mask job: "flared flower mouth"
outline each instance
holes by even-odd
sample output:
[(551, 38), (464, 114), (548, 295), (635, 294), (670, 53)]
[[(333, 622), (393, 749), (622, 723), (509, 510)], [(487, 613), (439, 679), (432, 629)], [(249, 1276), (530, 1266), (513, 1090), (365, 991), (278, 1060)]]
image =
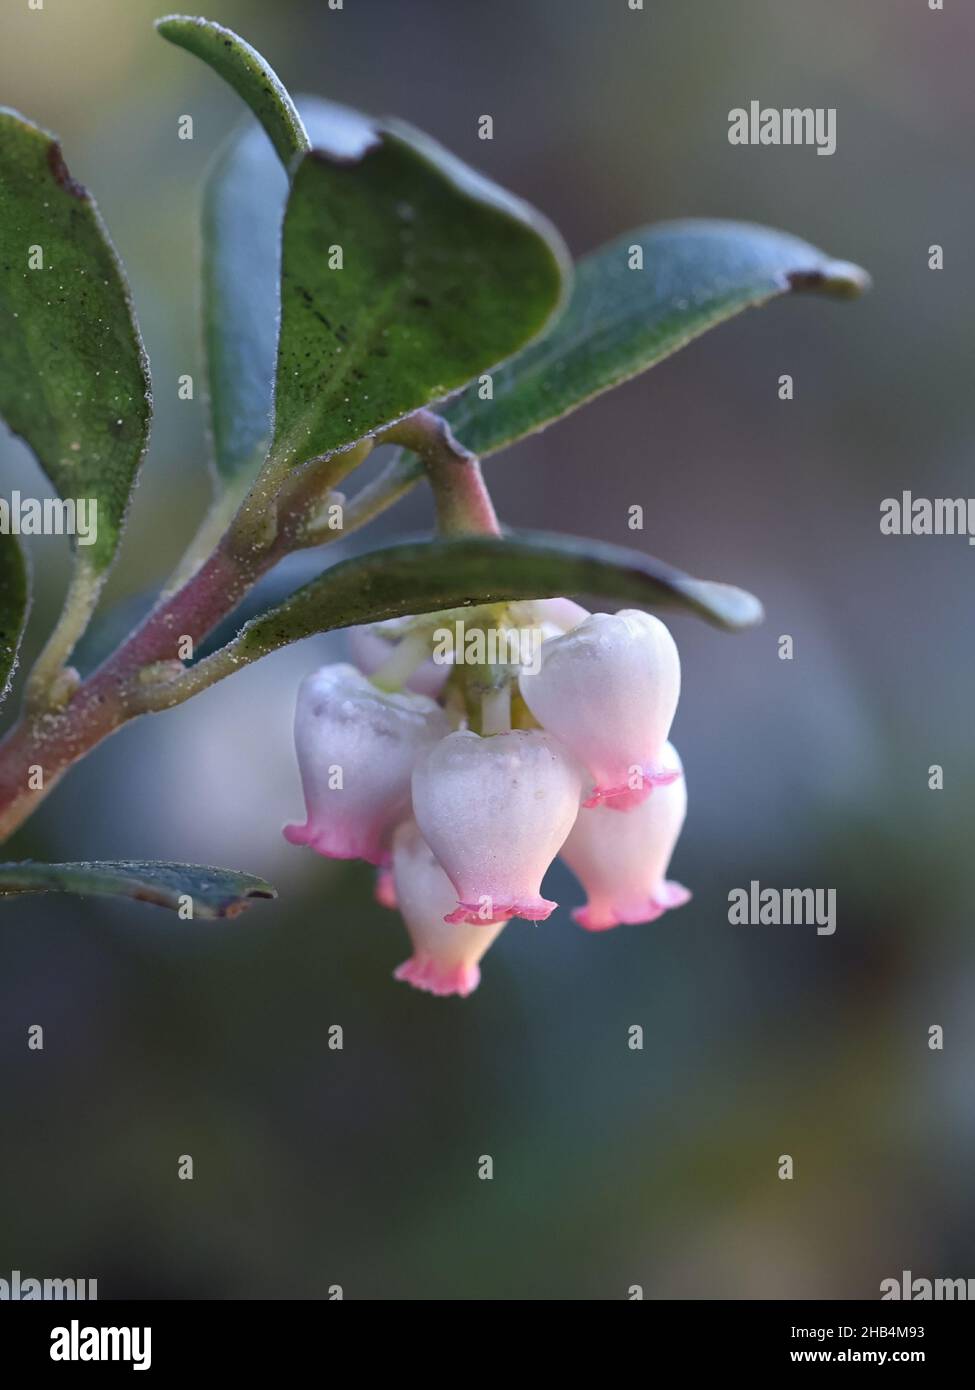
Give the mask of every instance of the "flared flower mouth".
[(582, 803), (583, 808), (590, 809), (600, 805), (619, 811), (631, 810), (643, 803), (655, 787), (666, 786), (678, 779), (682, 774), (679, 769), (647, 767), (639, 770), (637, 777), (629, 776), (626, 782), (612, 786), (596, 786)]
[(453, 924), (488, 925), (517, 918), (535, 922), (546, 920), (557, 907), (558, 903), (537, 896), (530, 899), (511, 902), (493, 902), (486, 908), (483, 902), (459, 902), (456, 908), (444, 917), (445, 922)]
[(354, 826), (332, 825), (320, 828), (307, 820), (304, 824), (291, 823), (284, 827), (282, 833), (287, 841), (296, 846), (310, 848), (323, 857), (339, 860), (350, 860), (361, 859), (377, 867), (389, 865), (391, 861), (390, 849), (358, 832)]
[(393, 978), (410, 984), (419, 989), (441, 997), (454, 995), (467, 998), (478, 986), (481, 978), (479, 966), (475, 964), (462, 964), (445, 968), (433, 957), (420, 953), (409, 958), (395, 969)]
[(691, 901), (692, 893), (682, 885), (674, 881), (665, 881), (657, 887), (652, 895), (616, 907), (610, 902), (590, 902), (572, 911), (573, 920), (585, 929), (592, 932), (605, 931), (621, 925), (643, 925), (657, 920), (670, 910), (678, 908)]

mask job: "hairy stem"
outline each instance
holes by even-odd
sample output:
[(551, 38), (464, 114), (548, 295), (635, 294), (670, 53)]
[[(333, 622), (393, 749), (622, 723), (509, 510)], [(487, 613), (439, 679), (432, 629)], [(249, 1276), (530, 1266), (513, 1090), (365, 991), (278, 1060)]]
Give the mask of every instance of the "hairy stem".
[(245, 478), (226, 485), (214, 497), (196, 532), (174, 571), (162, 589), (163, 597), (178, 592), (219, 543), (240, 508), (250, 489), (249, 481)]
[(236, 605), (259, 576), (278, 557), (270, 554), (247, 566), (221, 546), (176, 594), (161, 600), (131, 636), (77, 690), (61, 710), (28, 710), (0, 744), (0, 840), (14, 831), (54, 787), (68, 768), (139, 711), (136, 699), (141, 669), (155, 663), (176, 661), (185, 638), (195, 645)]
[(494, 508), (482, 475), (479, 460), (455, 439), (446, 420), (427, 410), (420, 410), (378, 435), (378, 441), (399, 444), (414, 451), (425, 467), (434, 495), (439, 531), (446, 536), (479, 535), (500, 535), (500, 529)]
[(374, 446), (374, 438), (368, 437), (344, 450), (297, 466), (288, 454), (270, 454), (234, 517), (228, 534), (233, 548), (240, 554), (272, 546), (296, 548), (301, 542), (301, 531), (309, 523), (314, 506), (367, 457)]

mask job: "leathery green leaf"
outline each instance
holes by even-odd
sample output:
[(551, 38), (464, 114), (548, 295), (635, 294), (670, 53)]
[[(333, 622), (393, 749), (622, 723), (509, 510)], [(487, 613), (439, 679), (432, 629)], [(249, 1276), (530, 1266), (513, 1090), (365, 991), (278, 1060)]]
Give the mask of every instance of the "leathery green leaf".
[(561, 304), (566, 261), (560, 237), (542, 217), (415, 131), (358, 118), (349, 120), (329, 148), (315, 148), (303, 158), (294, 175), (283, 231), (281, 326), (276, 379), (274, 442), (270, 453), (282, 464), (295, 464), (336, 451), (448, 393), (517, 351), (538, 334)]
[(444, 412), (458, 437), (475, 454), (486, 456), (541, 428), (664, 359), (699, 335), (751, 307), (790, 293), (809, 292), (853, 299), (869, 286), (869, 276), (857, 266), (837, 261), (794, 236), (757, 225), (727, 221), (687, 220), (642, 228), (619, 236), (578, 263), (568, 308), (544, 335), (492, 374), (491, 396), (471, 386), (449, 404)]
[(276, 891), (261, 878), (239, 871), (188, 864), (142, 861), (115, 861), (48, 864), (27, 862), (0, 864), (0, 897), (34, 893), (61, 892), (88, 896), (95, 895), (122, 896), (180, 910), (191, 902), (193, 918), (210, 919), (236, 916), (254, 899), (276, 897)]
[(0, 704), (8, 692), (16, 665), (20, 642), (27, 616), (29, 601), (28, 576), (24, 556), (17, 537), (6, 532), (0, 532)]
[(68, 173), (56, 138), (14, 112), (0, 109), (0, 416), (27, 442), (62, 498), (87, 504), (96, 503), (94, 537), (78, 551), (88, 569), (97, 576), (108, 567), (117, 549), (130, 496), (147, 442), (150, 413), (148, 366), (132, 309), (123, 270), (89, 193)]

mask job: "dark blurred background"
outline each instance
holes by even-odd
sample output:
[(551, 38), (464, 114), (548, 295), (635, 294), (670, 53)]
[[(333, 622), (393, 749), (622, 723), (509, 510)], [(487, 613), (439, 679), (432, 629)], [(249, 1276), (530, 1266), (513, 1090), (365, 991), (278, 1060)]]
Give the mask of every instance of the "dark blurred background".
[[(641, 13), (622, 0), (348, 0), (339, 13), (320, 0), (220, 0), (208, 12), (263, 49), (289, 87), (407, 118), (550, 214), (577, 254), (640, 222), (689, 215), (736, 217), (777, 225), (871, 269), (876, 289), (857, 305), (798, 298), (746, 316), (487, 465), (504, 520), (638, 544), (694, 573), (738, 583), (764, 598), (767, 624), (737, 638), (676, 618), (685, 691), (673, 734), (687, 769), (691, 812), (673, 867), (695, 901), (657, 924), (590, 936), (568, 917), (581, 892), (563, 869), (546, 882), (563, 906), (545, 925), (512, 924), (485, 960), (482, 987), (469, 1001), (431, 999), (390, 979), (407, 946), (396, 917), (372, 905), (366, 868), (334, 866), (284, 844), (279, 827), (301, 809), (289, 727), (298, 678), (342, 649), (336, 637), (282, 652), (176, 711), (129, 727), (77, 769), (9, 847), (10, 856), (187, 858), (266, 873), (282, 896), (231, 923), (193, 925), (145, 905), (53, 897), (5, 904), (0, 975), (0, 1271), (98, 1278), (101, 1296), (324, 1297), (335, 1283), (351, 1298), (619, 1298), (638, 1283), (648, 1298), (876, 1298), (885, 1276), (975, 1277), (972, 885), (972, 551), (963, 538), (882, 538), (878, 505), (887, 495), (966, 496), (972, 492), (973, 7), (930, 13), (924, 0), (647, 0)], [(106, 604), (111, 611), (161, 580), (188, 541), (208, 497), (204, 405), (176, 400), (179, 373), (202, 374), (197, 294), (201, 174), (241, 104), (203, 65), (153, 35), (151, 0), (1, 0), (0, 99), (59, 133), (71, 171), (93, 189), (129, 271), (156, 383), (154, 439)], [(837, 107), (837, 152), (729, 146), (728, 111), (754, 99), (767, 106)], [(749, 883), (836, 889), (839, 929), (729, 926), (727, 893)], [(27, 657), (55, 616), (68, 567), (55, 540), (33, 544), (37, 597)], [(367, 534), (370, 543), (430, 524), (428, 498), (418, 490)], [(32, 458), (3, 432), (3, 487), (43, 487)], [(796, 400), (777, 400), (779, 374), (795, 376)], [(44, 1052), (27, 1051), (26, 1029), (44, 1025)], [(945, 245), (945, 270), (927, 269), (929, 244)], [(646, 509), (642, 537), (625, 525), (634, 503)], [(194, 1156), (195, 1180), (177, 1180), (178, 1155)], [(475, 137), (482, 113), (494, 115), (494, 142)], [(194, 115), (194, 141), (175, 138), (182, 113)], [(495, 1180), (477, 1180), (480, 1154), (494, 1156)], [(794, 1156), (795, 1181), (777, 1178), (782, 1153)], [(944, 1052), (926, 1046), (932, 1024), (945, 1027)], [(776, 655), (783, 633), (796, 640), (791, 664)], [(927, 790), (933, 763), (944, 766), (944, 791)], [(631, 1024), (645, 1030), (643, 1051), (626, 1046)]]

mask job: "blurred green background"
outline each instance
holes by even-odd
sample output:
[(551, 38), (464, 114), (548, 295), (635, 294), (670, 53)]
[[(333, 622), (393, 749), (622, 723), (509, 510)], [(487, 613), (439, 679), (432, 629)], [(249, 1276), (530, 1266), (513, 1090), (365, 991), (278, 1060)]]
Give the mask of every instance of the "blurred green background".
[[(648, 0), (640, 13), (621, 0), (349, 0), (336, 12), (322, 0), (221, 0), (207, 12), (261, 47), (290, 87), (407, 118), (550, 214), (577, 254), (638, 223), (686, 215), (737, 217), (778, 225), (872, 270), (875, 292), (854, 306), (803, 298), (749, 315), (487, 465), (496, 503), (505, 521), (636, 543), (695, 573), (742, 584), (767, 603), (765, 627), (734, 639), (678, 618), (685, 691), (673, 733), (687, 769), (691, 810), (673, 871), (695, 891), (693, 904), (653, 925), (589, 936), (568, 917), (581, 892), (561, 868), (545, 884), (564, 905), (545, 925), (512, 924), (485, 960), (482, 987), (469, 1001), (431, 999), (390, 979), (407, 946), (395, 916), (372, 904), (369, 870), (332, 865), (284, 844), (279, 827), (301, 809), (289, 727), (299, 677), (343, 646), (323, 638), (275, 656), (176, 711), (129, 727), (76, 770), (9, 847), (10, 856), (188, 858), (266, 873), (282, 896), (231, 924), (189, 924), (145, 905), (49, 898), (5, 904), (0, 950), (0, 1271), (98, 1278), (101, 1297), (323, 1297), (337, 1283), (349, 1298), (619, 1298), (638, 1283), (648, 1298), (876, 1298), (885, 1276), (975, 1277), (972, 886), (972, 551), (962, 538), (882, 538), (878, 505), (887, 495), (966, 496), (973, 490), (971, 180), (973, 7), (930, 13), (924, 0)], [(197, 301), (200, 177), (241, 106), (203, 65), (153, 36), (150, 0), (0, 0), (0, 99), (59, 133), (72, 172), (92, 188), (128, 268), (156, 382), (154, 438), (109, 596), (110, 607), (141, 594), (177, 560), (207, 499), (204, 404), (177, 401), (177, 376), (203, 373)], [(728, 111), (755, 98), (766, 106), (836, 106), (838, 152), (728, 146)], [(727, 893), (751, 881), (837, 889), (838, 930), (728, 926)], [(56, 613), (67, 570), (58, 540), (33, 543), (37, 595), (28, 658)], [(417, 491), (368, 533), (369, 543), (429, 525), (429, 498)], [(3, 488), (44, 486), (26, 449), (2, 433)], [(628, 507), (645, 506), (644, 535), (627, 531)], [(945, 270), (927, 270), (927, 246), (945, 245)], [(26, 1029), (44, 1025), (45, 1051), (27, 1051)], [(777, 378), (795, 376), (795, 402), (777, 400)], [(195, 1180), (177, 1180), (178, 1155), (194, 1156)], [(495, 1180), (477, 1179), (478, 1155), (494, 1156)], [(793, 663), (776, 656), (781, 633), (796, 639)], [(494, 142), (475, 136), (482, 113), (494, 115)], [(945, 790), (927, 790), (932, 763), (945, 766)], [(795, 1158), (795, 1181), (777, 1179), (781, 1153)], [(930, 1025), (945, 1027), (944, 1052), (927, 1049)], [(182, 113), (194, 115), (194, 141), (176, 139)], [(627, 1048), (630, 1025), (644, 1027), (644, 1050)], [(344, 1050), (327, 1046), (332, 1024), (344, 1028)]]

